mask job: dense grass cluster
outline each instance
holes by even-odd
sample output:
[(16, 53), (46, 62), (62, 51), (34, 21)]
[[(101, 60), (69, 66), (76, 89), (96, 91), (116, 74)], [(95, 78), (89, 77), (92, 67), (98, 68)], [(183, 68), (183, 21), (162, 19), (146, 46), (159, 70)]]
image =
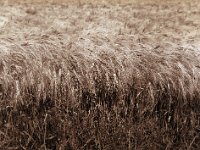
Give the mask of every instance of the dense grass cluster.
[(149, 147), (161, 149), (166, 147), (178, 146), (176, 147), (188, 148), (193, 139), (192, 145), (197, 145), (199, 128), (199, 76), (198, 59), (197, 53), (191, 50), (176, 49), (162, 52), (158, 49), (150, 51), (143, 49), (142, 53), (134, 50), (128, 51), (120, 50), (120, 48), (115, 52), (110, 53), (106, 51), (98, 53), (91, 57), (74, 45), (68, 45), (71, 49), (61, 49), (57, 46), (47, 43), (37, 44), (39, 45), (18, 47), (17, 45), (10, 47), (13, 51), (8, 54), (1, 55), (1, 131), (2, 147), (18, 146), (37, 148), (43, 145), (51, 149), (55, 147), (67, 145), (75, 149), (91, 146), (101, 149), (122, 148), (140, 148)]
[[(7, 28), (1, 29), (0, 46), (0, 149), (109, 149), (200, 149), (200, 54), (198, 44), (191, 40), (199, 37), (184, 33), (187, 39), (181, 39), (180, 24), (185, 25), (191, 28), (195, 26), (195, 22), (191, 23), (183, 19), (178, 12), (177, 17), (171, 16), (171, 11), (164, 18), (155, 11), (163, 13), (162, 9), (169, 10), (167, 6), (138, 5), (138, 9), (131, 6), (96, 6), (90, 5), (77, 6), (80, 10), (73, 12), (71, 8), (62, 6), (70, 14), (79, 14), (79, 20), (84, 24), (79, 24), (76, 17), (69, 21), (75, 26), (70, 26), (63, 24), (54, 18), (55, 24), (40, 33), (38, 29), (44, 29), (51, 20), (47, 20), (42, 24), (40, 20), (43, 16), (37, 12), (41, 7), (24, 12), (20, 8), (16, 12), (29, 15), (21, 15), (25, 18), (12, 17), (13, 22), (7, 24)], [(134, 14), (133, 19), (137, 18), (138, 23), (130, 20), (124, 22), (123, 18), (127, 13)], [(184, 4), (179, 10), (186, 16), (197, 14), (187, 7), (189, 12), (184, 12), (186, 8)], [(100, 13), (105, 13), (110, 22), (101, 21)], [(81, 15), (81, 10), (89, 9), (90, 16), (85, 14)], [(171, 22), (161, 23), (171, 18), (175, 29), (170, 28)], [(151, 23), (156, 17), (161, 19), (156, 23)], [(146, 15), (145, 10), (152, 10), (152, 14)], [(122, 14), (118, 13), (122, 8), (126, 10)], [(53, 8), (61, 11), (60, 6)], [(106, 12), (112, 10), (114, 14)], [(133, 13), (126, 11), (132, 9)], [(13, 38), (15, 32), (18, 36)], [(136, 26), (142, 22), (142, 26)], [(157, 10), (151, 9), (156, 6)], [(26, 28), (19, 26), (23, 24)], [(170, 35), (175, 31), (174, 36)], [(178, 21), (178, 26), (174, 20)], [(150, 33), (151, 29), (155, 33)], [(16, 24), (15, 29), (12, 25)], [(85, 27), (90, 24), (89, 28)], [(166, 32), (161, 29), (166, 29)]]

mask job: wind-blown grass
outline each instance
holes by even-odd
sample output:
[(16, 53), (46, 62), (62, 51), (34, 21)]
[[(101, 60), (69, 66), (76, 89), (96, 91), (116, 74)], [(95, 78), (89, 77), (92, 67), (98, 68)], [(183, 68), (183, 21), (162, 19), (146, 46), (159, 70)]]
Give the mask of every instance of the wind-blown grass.
[[(200, 107), (199, 98), (200, 60), (198, 44), (195, 43), (198, 38), (197, 34), (187, 34), (188, 28), (193, 29), (199, 22), (189, 22), (191, 14), (195, 17), (197, 12), (185, 9), (187, 5), (181, 5), (179, 9), (182, 15), (177, 13), (175, 18), (171, 14), (176, 7), (146, 5), (132, 6), (95, 6), (90, 4), (78, 6), (74, 13), (74, 6), (55, 6), (53, 12), (48, 10), (53, 6), (31, 8), (35, 11), (25, 11), (19, 6), (10, 10), (18, 12), (7, 25), (1, 29), (0, 54), (0, 141), (0, 147), (6, 149), (137, 149), (191, 149), (199, 148), (199, 121)], [(54, 14), (53, 19), (44, 15), (58, 12), (66, 15), (58, 16)], [(181, 34), (185, 34), (186, 39), (181, 38)], [(133, 19), (125, 18), (129, 14)], [(150, 14), (144, 12), (152, 10)], [(156, 7), (157, 11), (151, 8)], [(106, 14), (103, 18), (101, 14)], [(118, 12), (123, 9), (122, 13)], [(157, 23), (153, 22), (158, 19)], [(85, 12), (81, 10), (89, 10)]]

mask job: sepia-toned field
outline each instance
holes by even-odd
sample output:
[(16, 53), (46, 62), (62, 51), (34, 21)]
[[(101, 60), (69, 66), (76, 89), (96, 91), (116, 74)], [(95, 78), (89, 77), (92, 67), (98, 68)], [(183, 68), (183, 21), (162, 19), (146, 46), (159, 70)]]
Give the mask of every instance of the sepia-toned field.
[(165, 2), (149, 0), (140, 2), (136, 0), (123, 2), (119, 1), (78, 1), (72, 2), (63, 0), (47, 2), (39, 0), (33, 1), (1, 1), (0, 10), (0, 149), (37, 150), (70, 150), (83, 149), (100, 150), (127, 149), (132, 150), (149, 149), (156, 150), (186, 149), (191, 150), (200, 148), (200, 3), (196, 1), (169, 1)]

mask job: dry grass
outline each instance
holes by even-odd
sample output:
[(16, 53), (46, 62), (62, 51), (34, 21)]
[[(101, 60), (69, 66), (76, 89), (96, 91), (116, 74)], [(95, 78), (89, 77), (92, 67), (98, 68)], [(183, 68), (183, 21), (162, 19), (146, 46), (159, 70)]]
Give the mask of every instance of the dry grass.
[(1, 7), (0, 30), (0, 137), (0, 149), (6, 149), (198, 149), (200, 145), (200, 102), (200, 65), (199, 22), (198, 18), (199, 12), (199, 3), (161, 4), (156, 4), (105, 5), (84, 4), (74, 5), (19, 5), (11, 6), (7, 4)]
[(0, 1), (0, 3), (14, 4), (18, 3), (39, 4), (45, 4), (49, 3), (56, 4), (86, 4), (90, 3), (95, 4), (127, 4), (136, 4), (140, 3), (147, 4), (162, 4), (173, 3), (173, 4), (189, 2), (198, 3), (198, 0), (164, 0), (166, 1), (160, 0), (100, 0), (102, 1), (96, 0), (33, 0), (6, 0), (4, 1)]

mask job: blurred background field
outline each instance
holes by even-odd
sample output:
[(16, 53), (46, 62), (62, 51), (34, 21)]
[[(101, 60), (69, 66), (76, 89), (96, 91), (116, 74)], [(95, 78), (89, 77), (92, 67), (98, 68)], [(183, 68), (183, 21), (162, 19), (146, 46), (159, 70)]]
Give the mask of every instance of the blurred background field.
[(101, 1), (95, 0), (8, 0), (4, 1), (0, 1), (3, 3), (16, 3), (14, 2), (21, 3), (51, 3), (57, 4), (62, 3), (89, 3), (100, 4), (104, 3), (119, 4), (138, 3), (158, 3), (156, 4), (163, 3), (172, 3), (183, 2), (181, 3), (190, 2), (198, 2), (198, 0), (99, 0)]

